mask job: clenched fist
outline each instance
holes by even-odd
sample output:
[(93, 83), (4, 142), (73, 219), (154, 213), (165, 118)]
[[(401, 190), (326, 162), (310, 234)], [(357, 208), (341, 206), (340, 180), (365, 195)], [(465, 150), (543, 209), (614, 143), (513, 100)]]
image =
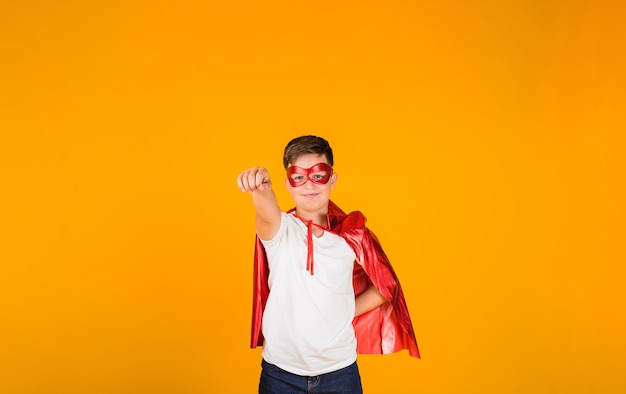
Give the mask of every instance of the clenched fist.
[(253, 167), (240, 173), (237, 179), (237, 183), (239, 187), (242, 192), (247, 192), (251, 193), (257, 190), (262, 191), (270, 190), (272, 188), (268, 170), (262, 167)]

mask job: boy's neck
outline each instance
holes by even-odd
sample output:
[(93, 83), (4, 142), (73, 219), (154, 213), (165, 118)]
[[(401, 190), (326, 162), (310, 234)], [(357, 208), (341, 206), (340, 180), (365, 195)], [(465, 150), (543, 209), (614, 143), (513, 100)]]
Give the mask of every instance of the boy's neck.
[(323, 227), (327, 227), (327, 214), (328, 210), (327, 209), (323, 212), (309, 212), (296, 208), (295, 212), (298, 217), (305, 220), (310, 220), (314, 223)]

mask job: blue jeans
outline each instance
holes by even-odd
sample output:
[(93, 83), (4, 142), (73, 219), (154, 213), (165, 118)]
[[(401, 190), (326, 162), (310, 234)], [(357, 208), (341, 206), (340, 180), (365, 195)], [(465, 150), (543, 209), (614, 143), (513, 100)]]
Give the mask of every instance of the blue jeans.
[(362, 394), (362, 389), (359, 371), (356, 362), (349, 366), (336, 371), (316, 376), (302, 376), (290, 373), (282, 369), (263, 360), (262, 363), (262, 369), (259, 386), (259, 394), (291, 394), (295, 393), (338, 394)]

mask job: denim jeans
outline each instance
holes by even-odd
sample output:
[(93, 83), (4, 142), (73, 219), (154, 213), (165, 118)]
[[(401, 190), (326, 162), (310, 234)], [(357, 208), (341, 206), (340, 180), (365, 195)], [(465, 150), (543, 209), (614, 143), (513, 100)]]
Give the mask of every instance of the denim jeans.
[(362, 390), (361, 381), (358, 367), (356, 362), (349, 366), (336, 371), (316, 376), (300, 376), (283, 370), (263, 360), (262, 363), (262, 369), (259, 386), (259, 394), (291, 394), (295, 393), (338, 394), (361, 394)]

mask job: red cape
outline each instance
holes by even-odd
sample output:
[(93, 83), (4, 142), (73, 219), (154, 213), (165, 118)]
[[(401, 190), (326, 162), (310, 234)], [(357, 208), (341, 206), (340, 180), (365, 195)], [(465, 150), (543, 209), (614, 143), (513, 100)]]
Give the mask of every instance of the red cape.
[[(365, 226), (366, 218), (361, 212), (356, 211), (346, 214), (330, 200), (328, 211), (328, 218), (330, 231), (343, 237), (352, 248), (361, 265), (355, 263), (353, 274), (353, 286), (357, 296), (373, 284), (388, 301), (375, 309), (354, 318), (353, 324), (357, 341), (357, 354), (390, 354), (407, 348), (410, 355), (419, 358), (420, 356), (411, 321), (403, 293), (398, 279), (376, 236)], [(253, 306), (251, 347), (262, 346), (264, 340), (261, 331), (262, 316), (269, 293), (268, 281), (269, 269), (264, 248), (257, 236), (255, 247), (253, 293)]]

